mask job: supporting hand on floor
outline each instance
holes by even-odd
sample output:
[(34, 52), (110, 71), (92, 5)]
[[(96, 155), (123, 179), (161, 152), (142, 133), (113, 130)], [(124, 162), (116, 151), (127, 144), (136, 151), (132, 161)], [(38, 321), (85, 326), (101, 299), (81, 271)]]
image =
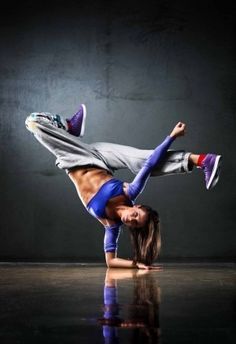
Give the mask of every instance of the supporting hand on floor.
[(153, 270), (162, 271), (163, 269), (163, 267), (159, 265), (160, 266), (151, 265), (149, 266), (142, 263), (137, 262), (136, 265), (136, 266), (138, 269)]

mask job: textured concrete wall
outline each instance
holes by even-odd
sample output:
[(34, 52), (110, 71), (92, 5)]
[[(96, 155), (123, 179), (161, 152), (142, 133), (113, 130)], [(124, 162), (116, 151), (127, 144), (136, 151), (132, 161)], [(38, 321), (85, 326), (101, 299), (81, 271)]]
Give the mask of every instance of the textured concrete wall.
[[(132, 145), (145, 149), (155, 147), (168, 134), (177, 121), (184, 121), (187, 125), (187, 135), (173, 143), (173, 149), (183, 148), (193, 152), (218, 152), (224, 156), (224, 164), (220, 182), (213, 191), (205, 191), (203, 172), (196, 170), (190, 175), (151, 179), (139, 200), (158, 209), (161, 215), (163, 244), (162, 258), (175, 257), (203, 257), (228, 259), (235, 255), (235, 119), (235, 99), (234, 95), (235, 71), (233, 45), (233, 20), (236, 14), (228, 1), (218, 6), (214, 1), (154, 1), (140, 5), (135, 1), (101, 2), (52, 1), (50, 7), (41, 2), (23, 1), (20, 8), (15, 8), (12, 3), (1, 4), (0, 104), (1, 158), (1, 205), (0, 260), (103, 259), (103, 228), (84, 209), (71, 182), (65, 173), (54, 166), (55, 158), (37, 142), (24, 126), (25, 117), (32, 111), (48, 111), (65, 115), (72, 114), (81, 102), (87, 104), (88, 114), (85, 142), (106, 141)], [(127, 242), (128, 235), (124, 228), (120, 241), (120, 255), (131, 256)], [(134, 177), (127, 171), (117, 172), (117, 177), (130, 181)]]

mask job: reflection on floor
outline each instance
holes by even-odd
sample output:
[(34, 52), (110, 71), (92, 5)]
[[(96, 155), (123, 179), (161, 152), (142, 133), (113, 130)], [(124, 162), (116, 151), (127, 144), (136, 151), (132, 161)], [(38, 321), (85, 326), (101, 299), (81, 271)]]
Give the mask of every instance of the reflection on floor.
[(164, 264), (162, 272), (130, 269), (111, 269), (107, 270), (105, 266), (98, 265), (62, 264), (1, 264), (0, 269), (0, 340), (1, 344), (10, 343), (111, 343), (163, 343), (219, 343), (224, 344), (236, 342), (234, 330), (235, 324), (233, 303), (235, 296), (235, 264), (229, 264), (175, 264)]

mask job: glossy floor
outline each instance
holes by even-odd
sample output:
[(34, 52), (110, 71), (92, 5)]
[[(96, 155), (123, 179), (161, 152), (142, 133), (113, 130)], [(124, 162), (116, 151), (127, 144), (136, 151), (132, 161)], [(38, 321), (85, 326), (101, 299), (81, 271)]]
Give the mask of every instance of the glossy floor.
[(235, 266), (231, 264), (206, 264), (202, 265), (192, 264), (164, 264), (162, 272), (154, 271), (119, 269), (112, 269), (108, 270), (103, 266), (96, 265), (44, 264), (5, 264), (0, 266), (0, 343), (7, 343), (147, 343), (219, 343), (224, 344), (236, 342), (235, 331), (234, 305), (235, 297)]

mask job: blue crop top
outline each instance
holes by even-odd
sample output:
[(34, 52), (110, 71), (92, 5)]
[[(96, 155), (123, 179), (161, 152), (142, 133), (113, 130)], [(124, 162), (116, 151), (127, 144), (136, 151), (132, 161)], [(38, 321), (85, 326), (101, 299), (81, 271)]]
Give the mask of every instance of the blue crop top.
[[(174, 139), (173, 137), (167, 136), (165, 140), (159, 145), (158, 145), (147, 159), (142, 167), (132, 182), (128, 184), (128, 190), (127, 190), (130, 203), (132, 206), (137, 197), (142, 193), (154, 167), (161, 161)], [(123, 188), (123, 182), (117, 179), (113, 178), (103, 184), (96, 194), (89, 202), (86, 207), (90, 214), (97, 218), (106, 218), (105, 208), (108, 201), (112, 198), (119, 195), (125, 195)], [(105, 230), (104, 243), (104, 252), (115, 252), (117, 249), (117, 244), (120, 233), (120, 228), (122, 223), (121, 221), (111, 226), (104, 226)]]
[[(103, 184), (98, 191), (94, 196), (89, 202), (86, 207), (90, 214), (97, 218), (105, 218), (107, 217), (105, 211), (106, 205), (109, 200), (110, 199), (117, 196), (121, 195), (125, 195), (124, 191), (123, 190), (123, 182), (117, 179), (113, 178)], [(130, 202), (132, 206), (132, 202), (130, 201)]]

